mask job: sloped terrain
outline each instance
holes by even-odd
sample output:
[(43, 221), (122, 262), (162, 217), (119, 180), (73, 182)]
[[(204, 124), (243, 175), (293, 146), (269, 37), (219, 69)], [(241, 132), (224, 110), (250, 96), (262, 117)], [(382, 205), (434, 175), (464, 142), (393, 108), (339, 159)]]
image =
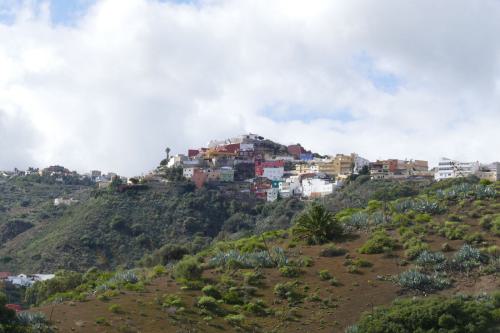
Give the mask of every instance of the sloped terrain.
[[(401, 327), (427, 320), (425, 332), (447, 327), (462, 330), (467, 323), (469, 332), (494, 332), (500, 328), (500, 296), (489, 296), (500, 289), (498, 277), (500, 270), (500, 204), (494, 187), (474, 183), (450, 183), (428, 188), (416, 196), (388, 201), (370, 201), (365, 207), (356, 209), (349, 208), (338, 212), (335, 219), (343, 228), (343, 236), (337, 235), (318, 244), (310, 244), (308, 229), (301, 228), (300, 217), (293, 228), (234, 241), (219, 242), (192, 257), (188, 256), (176, 264), (115, 273), (100, 273), (94, 270), (83, 275), (80, 287), (40, 297), (37, 301), (47, 304), (32, 310), (44, 312), (59, 332), (221, 332), (225, 331), (278, 332), (302, 331), (319, 332), (397, 332), (389, 327)], [(396, 322), (389, 324), (404, 310), (398, 310), (398, 302), (390, 312), (380, 309), (397, 299), (409, 299), (408, 307), (436, 307), (442, 304), (463, 304), (465, 310), (477, 305), (476, 317), (481, 321), (465, 323), (452, 316), (462, 313), (453, 305), (458, 312), (423, 320), (426, 311), (419, 313), (412, 323)], [(449, 298), (460, 294), (474, 295), (479, 298)], [(443, 301), (433, 301), (429, 294), (443, 295)], [(41, 284), (33, 295), (42, 295), (44, 288)], [(372, 319), (362, 313), (377, 314)], [(301, 215), (312, 216), (310, 209)], [(352, 326), (361, 319), (360, 326)]]

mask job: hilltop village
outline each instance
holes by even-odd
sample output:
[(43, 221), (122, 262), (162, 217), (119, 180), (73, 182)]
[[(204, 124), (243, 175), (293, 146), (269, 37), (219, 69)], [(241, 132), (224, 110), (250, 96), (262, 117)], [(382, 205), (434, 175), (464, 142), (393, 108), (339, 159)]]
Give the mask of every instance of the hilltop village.
[(355, 153), (330, 155), (323, 156), (305, 149), (299, 144), (285, 146), (274, 142), (256, 134), (247, 134), (220, 141), (214, 140), (209, 142), (207, 146), (188, 150), (186, 154), (178, 154), (174, 156), (168, 156), (154, 173), (161, 174), (165, 169), (181, 168), (183, 177), (194, 182), (199, 189), (207, 183), (239, 183), (242, 191), (249, 191), (257, 197), (268, 201), (295, 196), (306, 198), (315, 198), (329, 195), (349, 178), (358, 175), (369, 175), (373, 179), (406, 179), (423, 180), (434, 179), (438, 180), (457, 177), (464, 177), (472, 174), (494, 181), (498, 179), (497, 169), (498, 163), (483, 166), (478, 162), (461, 162), (443, 158), (435, 169), (429, 170), (428, 161), (416, 159), (405, 160), (393, 159), (370, 161)]
[[(421, 181), (465, 177), (472, 175), (494, 182), (500, 179), (499, 169), (500, 162), (485, 164), (478, 162), (464, 162), (441, 157), (437, 166), (430, 169), (428, 161), (420, 159), (409, 159), (404, 160), (391, 158), (382, 160), (371, 161), (355, 153), (346, 154), (322, 155), (307, 150), (301, 144), (283, 145), (272, 141), (256, 134), (246, 134), (224, 140), (212, 140), (204, 147), (188, 149), (186, 153), (170, 156), (170, 148), (166, 149), (167, 156), (156, 169), (146, 175), (127, 178), (112, 172), (105, 173), (95, 169), (82, 175), (57, 165), (42, 169), (30, 168), (26, 170), (0, 171), (0, 178), (17, 177), (38, 177), (48, 182), (76, 185), (95, 185), (102, 190), (115, 184), (120, 190), (136, 186), (151, 185), (168, 182), (171, 177), (165, 176), (174, 174), (184, 179), (192, 181), (196, 187), (215, 186), (222, 190), (228, 190), (251, 194), (260, 199), (271, 202), (280, 198), (299, 197), (305, 199), (312, 199), (329, 195), (348, 180), (361, 175), (369, 175), (371, 179), (393, 179)], [(71, 199), (55, 198), (54, 205), (69, 205), (75, 202)]]

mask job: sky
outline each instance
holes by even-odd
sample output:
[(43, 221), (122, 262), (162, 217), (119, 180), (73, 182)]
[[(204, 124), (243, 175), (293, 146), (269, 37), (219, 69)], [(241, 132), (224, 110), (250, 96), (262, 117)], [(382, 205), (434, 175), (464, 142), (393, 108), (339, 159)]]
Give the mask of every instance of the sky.
[(194, 0), (188, 1), (144, 0), (0, 0), (0, 170), (58, 164), (81, 172), (98, 169), (130, 176), (144, 173), (154, 168), (164, 156), (165, 147), (170, 147), (173, 153), (185, 153), (188, 148), (204, 146), (210, 139), (223, 139), (251, 132), (284, 144), (299, 143), (320, 154), (357, 153), (372, 160), (386, 158), (428, 159), (433, 166), (443, 156), (462, 160), (488, 162), (500, 160), (500, 0), (427, 0), (411, 1), (389, 0), (310, 1), (294, 0)]

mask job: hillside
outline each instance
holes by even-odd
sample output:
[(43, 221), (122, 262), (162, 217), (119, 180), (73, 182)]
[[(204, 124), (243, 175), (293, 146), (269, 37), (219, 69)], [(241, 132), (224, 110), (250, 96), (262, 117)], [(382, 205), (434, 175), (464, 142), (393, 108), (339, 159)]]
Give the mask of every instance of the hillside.
[[(209, 245), (214, 238), (236, 238), (251, 234), (290, 227), (294, 216), (305, 206), (303, 202), (293, 198), (266, 203), (227, 187), (222, 191), (218, 188), (195, 189), (191, 183), (180, 180), (164, 184), (147, 185), (122, 192), (82, 187), (55, 185), (46, 185), (29, 182), (9, 182), (1, 185), (10, 188), (10, 194), (3, 196), (4, 206), (9, 207), (4, 222), (0, 222), (0, 234), (5, 240), (0, 248), (0, 271), (7, 270), (17, 272), (53, 272), (59, 269), (83, 271), (91, 267), (110, 269), (118, 266), (133, 267), (142, 259), (149, 260), (146, 256), (164, 247), (179, 244), (189, 244), (181, 251), (193, 253)], [(321, 201), (334, 212), (349, 207), (363, 207), (371, 199), (379, 199), (388, 195), (393, 197), (417, 194), (426, 186), (423, 182), (371, 181), (363, 176), (331, 196)], [(81, 200), (75, 205), (53, 207), (53, 198), (63, 195), (72, 196)], [(23, 200), (29, 196), (31, 203), (23, 208)], [(18, 229), (12, 234), (13, 225)]]
[(104, 269), (116, 267), (117, 265), (132, 266), (146, 254), (167, 244), (189, 244), (188, 253), (203, 248), (222, 231), (225, 235), (244, 234), (257, 229), (275, 229), (289, 226), (292, 216), (304, 206), (294, 199), (273, 204), (264, 204), (248, 197), (238, 199), (233, 195), (226, 195), (215, 189), (194, 190), (193, 185), (180, 181), (158, 187), (145, 187), (122, 192), (86, 189), (81, 195), (80, 202), (69, 207), (54, 207), (50, 198), (63, 193), (67, 188), (49, 188), (37, 189), (46, 196), (44, 201), (33, 195), (33, 207), (26, 213), (27, 209), (19, 208), (26, 193), (20, 192), (15, 184), (9, 185), (17, 190), (8, 197), (13, 203), (5, 222), (0, 224), (0, 231), (9, 229), (5, 226), (22, 223), (15, 216), (26, 216), (23, 220), (31, 226), (25, 230), (21, 229), (14, 235), (4, 232), (0, 236), (6, 238), (0, 249), (0, 271), (5, 270), (33, 272), (51, 272), (62, 268), (82, 271), (94, 266)]
[[(228, 331), (273, 332), (305, 331), (312, 332), (412, 332), (416, 331), (497, 332), (500, 328), (500, 300), (498, 275), (500, 271), (500, 203), (498, 196), (499, 185), (478, 184), (475, 179), (442, 182), (416, 189), (414, 185), (368, 182), (361, 179), (348, 190), (361, 193), (338, 196), (363, 198), (367, 186), (386, 188), (383, 192), (373, 191), (372, 197), (384, 193), (380, 200), (360, 201), (358, 208), (346, 207), (331, 214), (324, 207), (343, 200), (331, 198), (310, 207), (295, 218), (293, 227), (233, 241), (218, 242), (193, 256), (186, 256), (175, 265), (164, 265), (117, 272), (102, 272), (91, 270), (84, 274), (62, 273), (51, 282), (37, 284), (27, 292), (27, 299), (36, 304), (47, 304), (36, 309), (52, 317), (54, 326), (61, 332), (217, 332)], [(441, 298), (428, 297), (432, 293)], [(414, 194), (407, 191), (409, 185)]]

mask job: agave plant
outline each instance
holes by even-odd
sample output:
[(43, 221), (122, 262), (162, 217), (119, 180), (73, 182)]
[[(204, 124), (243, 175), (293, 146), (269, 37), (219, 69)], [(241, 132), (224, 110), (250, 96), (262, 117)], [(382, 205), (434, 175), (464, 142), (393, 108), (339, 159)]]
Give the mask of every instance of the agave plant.
[(128, 270), (130, 271), (118, 272), (108, 281), (111, 283), (133, 283), (131, 284), (138, 283), (139, 279), (134, 271)]
[(447, 279), (442, 277), (437, 274), (431, 275), (425, 274), (416, 270), (410, 270), (400, 274), (397, 278), (397, 283), (403, 288), (430, 292), (431, 291), (444, 289), (450, 285), (450, 283)]
[(17, 318), (19, 323), (22, 325), (27, 326), (31, 326), (37, 324), (47, 324), (47, 320), (44, 314), (39, 312), (28, 312), (24, 311), (26, 312), (21, 312), (17, 314)]
[(464, 244), (455, 254), (452, 260), (452, 264), (456, 269), (463, 270), (467, 272), (481, 265), (481, 263), (485, 261), (485, 259), (479, 250), (473, 247), (468, 244)]
[(431, 268), (437, 270), (441, 270), (445, 268), (446, 264), (446, 258), (443, 253), (439, 252), (432, 252), (425, 250), (420, 253), (420, 254), (416, 260), (416, 264), (421, 267), (426, 268)]
[(269, 268), (279, 266), (283, 266), (288, 264), (288, 259), (283, 248), (275, 247), (270, 252), (266, 251), (259, 251), (247, 253), (234, 250), (230, 250), (226, 252), (219, 252), (208, 261), (210, 267), (225, 267), (234, 266), (244, 268), (249, 268), (264, 267)]
[(349, 229), (356, 230), (367, 229), (369, 225), (369, 216), (367, 213), (361, 212), (357, 212), (353, 214), (352, 214), (350, 218), (345, 222), (344, 221), (344, 226)]

